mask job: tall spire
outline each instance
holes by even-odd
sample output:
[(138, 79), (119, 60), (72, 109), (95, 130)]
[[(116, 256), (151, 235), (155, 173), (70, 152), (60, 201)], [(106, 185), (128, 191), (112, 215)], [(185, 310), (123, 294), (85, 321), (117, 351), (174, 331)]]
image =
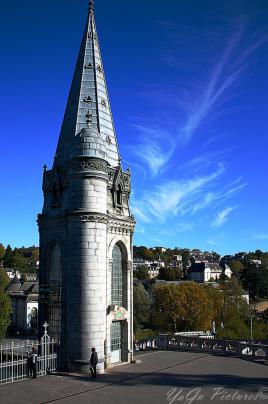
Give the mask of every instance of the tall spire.
[[(89, 5), (89, 14), (80, 49), (67, 104), (63, 121), (55, 158), (54, 165), (66, 165), (73, 153), (74, 138), (85, 128), (89, 127), (98, 132), (101, 139), (105, 143), (107, 151), (107, 160), (111, 166), (115, 167), (119, 165), (120, 158), (118, 150), (117, 142), (104, 71), (99, 44), (95, 22), (94, 11), (94, 1), (90, 0)], [(91, 148), (89, 143), (88, 148)]]
[(94, 13), (94, 0), (90, 0), (89, 3), (89, 13), (92, 14)]

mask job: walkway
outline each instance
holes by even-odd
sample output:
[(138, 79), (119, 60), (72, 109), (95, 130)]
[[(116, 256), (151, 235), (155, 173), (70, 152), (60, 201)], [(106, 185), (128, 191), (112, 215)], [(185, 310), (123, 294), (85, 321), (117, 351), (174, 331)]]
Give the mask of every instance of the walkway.
[[(104, 375), (100, 375), (98, 379), (92, 380), (88, 375), (66, 374), (41, 377), (36, 380), (31, 380), (0, 386), (0, 404), (37, 404), (54, 403), (81, 404), (85, 403), (104, 404), (141, 404), (188, 403), (192, 404), (199, 403), (206, 404), (210, 402), (217, 403), (231, 402), (250, 403), (268, 403), (268, 366), (230, 357), (214, 356), (200, 353), (162, 351), (142, 354), (137, 357), (140, 363), (118, 366), (110, 370)], [(255, 394), (259, 394), (258, 398), (254, 400)]]

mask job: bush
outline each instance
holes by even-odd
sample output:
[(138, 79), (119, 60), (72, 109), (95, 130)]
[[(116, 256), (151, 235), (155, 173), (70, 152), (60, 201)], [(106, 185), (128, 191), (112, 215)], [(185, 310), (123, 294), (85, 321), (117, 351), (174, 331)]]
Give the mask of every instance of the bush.
[(156, 335), (156, 332), (150, 329), (140, 329), (142, 330), (138, 330), (135, 334), (135, 340), (143, 340), (148, 338), (153, 337)]

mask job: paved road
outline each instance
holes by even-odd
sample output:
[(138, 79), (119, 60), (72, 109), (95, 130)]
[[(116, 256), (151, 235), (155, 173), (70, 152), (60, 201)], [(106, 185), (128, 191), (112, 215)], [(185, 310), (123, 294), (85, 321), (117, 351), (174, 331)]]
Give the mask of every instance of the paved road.
[(57, 403), (76, 404), (81, 403), (108, 404), (145, 404), (180, 403), (192, 404), (199, 403), (203, 404), (212, 403), (239, 402), (243, 404), (250, 403), (257, 403), (268, 404), (268, 366), (229, 357), (222, 357), (190, 352), (156, 352), (143, 354), (139, 356), (140, 363), (117, 366), (95, 380), (86, 375), (56, 375), (42, 377), (36, 380), (31, 380), (0, 386), (0, 404), (36, 404)]

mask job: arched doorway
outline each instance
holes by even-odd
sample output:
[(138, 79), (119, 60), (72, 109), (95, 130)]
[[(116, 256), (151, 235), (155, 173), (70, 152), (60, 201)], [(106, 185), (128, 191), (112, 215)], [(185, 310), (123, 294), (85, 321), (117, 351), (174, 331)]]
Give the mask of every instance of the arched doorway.
[[(119, 245), (115, 244), (112, 254), (112, 265), (111, 288), (111, 304), (122, 308), (123, 302), (123, 260), (122, 251)], [(113, 363), (121, 361), (122, 339), (122, 332), (121, 321), (113, 321), (111, 324), (111, 362)]]
[(62, 275), (61, 254), (61, 250), (58, 242), (51, 247), (50, 252), (50, 261), (48, 277), (49, 285), (49, 292), (48, 313), (49, 335), (56, 340), (60, 340), (61, 336), (61, 312), (62, 310), (61, 305), (62, 295), (61, 297), (62, 285)]

